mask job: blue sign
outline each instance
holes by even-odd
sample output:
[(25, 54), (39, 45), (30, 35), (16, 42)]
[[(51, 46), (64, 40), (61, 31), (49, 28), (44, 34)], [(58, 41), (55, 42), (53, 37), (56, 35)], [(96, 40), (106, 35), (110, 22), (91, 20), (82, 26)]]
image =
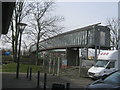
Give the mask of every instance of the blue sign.
[(5, 55), (10, 55), (12, 53), (8, 52), (5, 52)]

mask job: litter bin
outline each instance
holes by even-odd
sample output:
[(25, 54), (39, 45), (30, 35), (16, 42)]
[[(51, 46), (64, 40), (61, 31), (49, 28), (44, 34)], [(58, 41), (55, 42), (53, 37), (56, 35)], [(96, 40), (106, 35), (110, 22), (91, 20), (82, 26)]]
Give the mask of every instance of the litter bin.
[(52, 86), (52, 90), (65, 90), (65, 85), (61, 84), (53, 84)]

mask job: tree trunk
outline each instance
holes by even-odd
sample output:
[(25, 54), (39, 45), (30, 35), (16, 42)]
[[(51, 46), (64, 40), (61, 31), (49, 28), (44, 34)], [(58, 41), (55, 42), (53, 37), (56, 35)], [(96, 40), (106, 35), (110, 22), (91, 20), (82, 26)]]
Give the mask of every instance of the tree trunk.
[(37, 40), (36, 49), (36, 66), (38, 63), (38, 56), (39, 48), (39, 44), (40, 36), (39, 38), (40, 34), (39, 36), (40, 31), (39, 31)]
[(39, 47), (37, 42), (36, 48), (37, 46), (36, 51), (36, 63), (35, 63), (37, 66), (38, 62), (38, 51)]
[(39, 43), (41, 30), (39, 22), (39, 20), (37, 20), (38, 30), (37, 42), (36, 47), (36, 66), (38, 63), (38, 57), (39, 47)]
[(13, 62), (15, 62), (15, 49), (14, 40), (15, 42), (14, 36), (14, 32), (13, 25), (13, 21), (11, 26), (12, 32), (12, 46), (13, 58)]

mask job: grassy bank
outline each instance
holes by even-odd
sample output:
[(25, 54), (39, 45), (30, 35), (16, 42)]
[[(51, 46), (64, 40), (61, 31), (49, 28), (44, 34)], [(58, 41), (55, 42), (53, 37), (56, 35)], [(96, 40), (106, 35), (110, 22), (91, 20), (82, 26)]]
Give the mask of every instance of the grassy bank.
[[(32, 68), (32, 72), (35, 73), (37, 73), (38, 69), (41, 73), (47, 72), (47, 69), (46, 69), (41, 66), (34, 65), (20, 64), (19, 71), (19, 72), (24, 73), (26, 73), (28, 65), (29, 66)], [(8, 64), (2, 65), (2, 72), (16, 72), (16, 68), (17, 64), (15, 63), (10, 63)]]

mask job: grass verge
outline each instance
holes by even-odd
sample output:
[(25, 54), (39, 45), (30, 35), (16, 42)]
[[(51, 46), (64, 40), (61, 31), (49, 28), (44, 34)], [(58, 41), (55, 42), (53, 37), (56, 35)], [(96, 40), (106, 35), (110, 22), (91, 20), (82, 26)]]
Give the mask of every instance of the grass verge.
[[(19, 68), (19, 72), (22, 73), (26, 73), (27, 72), (27, 68), (28, 66), (32, 68), (32, 73), (37, 73), (39, 70), (42, 74), (43, 73), (47, 72), (47, 69), (42, 67), (42, 66), (33, 65), (21, 64), (20, 64)], [(2, 72), (16, 72), (16, 70), (17, 64), (15, 63), (10, 63), (8, 64), (2, 65)]]

